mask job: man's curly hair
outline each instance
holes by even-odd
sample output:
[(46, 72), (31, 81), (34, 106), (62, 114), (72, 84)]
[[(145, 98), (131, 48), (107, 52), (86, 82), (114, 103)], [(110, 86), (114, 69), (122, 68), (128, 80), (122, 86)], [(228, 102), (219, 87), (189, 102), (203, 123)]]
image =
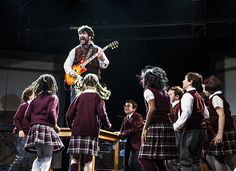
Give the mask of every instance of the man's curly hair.
[(87, 25), (82, 25), (82, 26), (78, 28), (78, 33), (87, 32), (90, 37), (92, 37), (93, 40), (94, 36), (94, 32), (92, 28)]

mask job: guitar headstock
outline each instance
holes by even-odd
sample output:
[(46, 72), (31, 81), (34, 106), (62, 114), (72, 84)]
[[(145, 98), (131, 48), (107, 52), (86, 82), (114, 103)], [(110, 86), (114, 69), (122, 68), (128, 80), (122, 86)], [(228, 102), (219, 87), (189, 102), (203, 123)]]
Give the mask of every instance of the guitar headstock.
[(119, 42), (118, 41), (114, 41), (112, 42), (108, 45), (111, 49), (113, 49), (118, 48)]

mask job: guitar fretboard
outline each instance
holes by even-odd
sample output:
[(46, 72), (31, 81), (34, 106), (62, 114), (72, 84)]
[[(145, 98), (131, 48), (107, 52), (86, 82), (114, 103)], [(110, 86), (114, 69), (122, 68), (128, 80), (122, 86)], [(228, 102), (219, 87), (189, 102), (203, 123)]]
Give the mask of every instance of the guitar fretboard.
[[(90, 62), (97, 57), (99, 52), (98, 52), (84, 62), (81, 66), (84, 67)], [(106, 45), (108, 46), (105, 46), (102, 50), (103, 52), (110, 46)]]

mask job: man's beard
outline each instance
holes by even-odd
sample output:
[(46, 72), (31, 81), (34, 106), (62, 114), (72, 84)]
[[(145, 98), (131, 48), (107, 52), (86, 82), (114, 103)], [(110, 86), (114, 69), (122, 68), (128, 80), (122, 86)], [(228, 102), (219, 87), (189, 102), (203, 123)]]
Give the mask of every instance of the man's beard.
[(88, 45), (89, 40), (85, 39), (80, 39), (81, 46), (82, 45)]

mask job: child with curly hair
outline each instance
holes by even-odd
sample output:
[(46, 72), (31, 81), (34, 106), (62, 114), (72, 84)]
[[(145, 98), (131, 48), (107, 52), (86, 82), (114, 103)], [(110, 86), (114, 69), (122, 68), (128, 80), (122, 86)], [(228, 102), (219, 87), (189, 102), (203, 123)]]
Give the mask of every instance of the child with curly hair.
[(166, 169), (164, 162), (164, 160), (169, 160), (178, 157), (176, 142), (175, 144), (175, 133), (171, 122), (169, 118), (170, 111), (171, 105), (169, 96), (166, 90), (167, 86), (168, 79), (165, 72), (162, 68), (156, 67), (148, 66), (141, 71), (140, 79), (144, 90), (144, 98), (146, 102), (147, 115), (146, 116), (146, 121), (143, 128), (141, 139), (141, 146), (139, 154), (139, 161), (144, 171), (153, 171), (158, 170), (165, 171)]

